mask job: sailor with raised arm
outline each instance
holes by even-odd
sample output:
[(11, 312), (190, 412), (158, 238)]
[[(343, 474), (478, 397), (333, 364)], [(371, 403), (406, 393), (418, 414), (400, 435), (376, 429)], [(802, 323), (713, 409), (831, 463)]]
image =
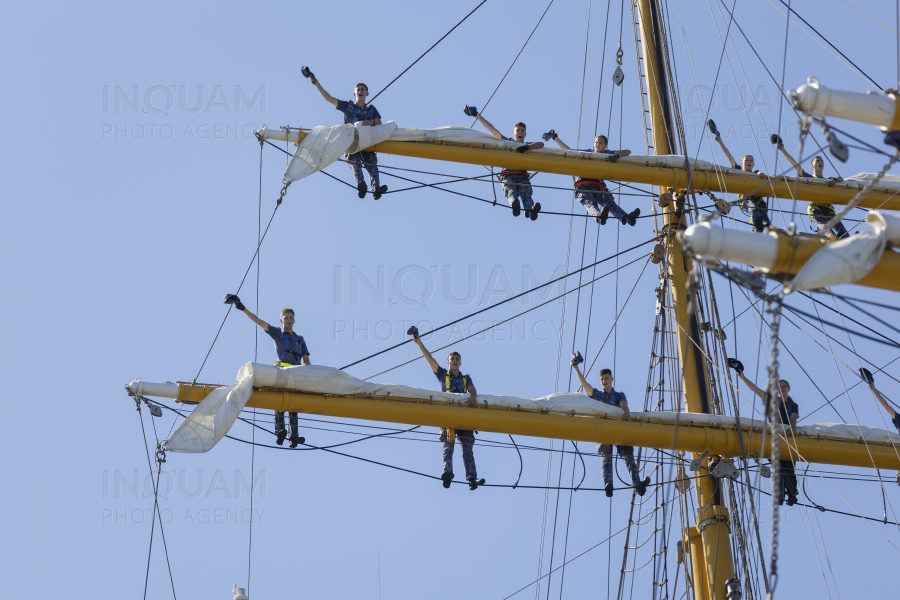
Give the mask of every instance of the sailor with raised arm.
[[(236, 294), (227, 294), (224, 299), (224, 303), (233, 305), (266, 332), (273, 340), (278, 358), (274, 365), (281, 368), (299, 365), (310, 365), (309, 351), (303, 337), (293, 331), (295, 320), (294, 310), (290, 308), (283, 309), (280, 316), (281, 328), (270, 325), (245, 308)], [(290, 428), (289, 447), (294, 448), (299, 444), (305, 443), (305, 438), (299, 435), (297, 412), (290, 412), (289, 417)], [(276, 443), (281, 446), (289, 433), (285, 430), (284, 411), (275, 411), (275, 432), (277, 436)]]
[[(636, 209), (630, 213), (626, 213), (615, 201), (603, 180), (581, 177), (575, 181), (575, 193), (578, 200), (586, 209), (589, 215), (595, 218), (600, 225), (605, 225), (609, 215), (619, 219), (623, 225), (627, 224), (634, 226), (637, 218), (640, 214), (640, 208)], [(606, 154), (608, 162), (616, 162), (619, 158), (629, 156), (632, 152), (628, 150), (608, 150), (608, 138), (604, 135), (598, 135), (594, 137), (593, 149), (574, 150), (578, 152)], [(562, 149), (571, 150), (559, 137), (556, 131), (552, 129), (543, 135), (544, 140), (554, 139)]]
[[(812, 158), (811, 163), (813, 174), (806, 172), (784, 148), (783, 141), (777, 134), (772, 134), (771, 140), (784, 155), (788, 162), (795, 168), (800, 178), (811, 178), (826, 179), (826, 186), (831, 187), (844, 180), (839, 176), (825, 178), (823, 174), (824, 168), (824, 158), (818, 155)], [(836, 213), (832, 204), (808, 202), (808, 214), (811, 220), (818, 225), (818, 231), (823, 234), (822, 229)], [(843, 223), (839, 221), (831, 230), (838, 240), (849, 236)]]
[[(471, 397), (465, 402), (470, 406), (475, 406), (477, 401), (477, 393), (470, 376), (460, 371), (461, 357), (459, 353), (455, 352), (450, 353), (447, 358), (447, 369), (441, 367), (426, 348), (419, 336), (418, 329), (412, 325), (407, 333), (413, 336), (413, 340), (419, 348), (440, 383), (441, 391), (453, 393), (468, 393)], [(447, 429), (442, 428), (441, 432), (443, 472), (441, 477), (444, 488), (449, 488), (453, 479), (453, 438), (458, 439), (461, 447), (466, 477), (470, 490), (474, 490), (485, 483), (485, 479), (478, 479), (473, 451), (474, 441), (474, 432), (470, 430), (455, 429), (451, 436)]]
[[(791, 436), (795, 433), (799, 411), (799, 405), (789, 396), (790, 386), (788, 380), (780, 379), (776, 388), (778, 416), (778, 422), (789, 427)], [(790, 460), (780, 460), (779, 465), (781, 482), (775, 487), (775, 496), (780, 505), (784, 502), (784, 492), (788, 494), (787, 504), (790, 506), (796, 504), (798, 491), (794, 462)], [(741, 362), (734, 358), (728, 358), (727, 363), (728, 367), (733, 368), (746, 385), (764, 401), (767, 421), (771, 406), (770, 401), (765, 390), (759, 388), (744, 375), (744, 368)]]
[(898, 433), (900, 433), (900, 415), (885, 399), (879, 391), (875, 388), (873, 375), (867, 368), (860, 368), (859, 370), (862, 377), (868, 386), (873, 395), (890, 417), (892, 425), (897, 429)]
[[(372, 105), (367, 105), (365, 101), (369, 94), (366, 83), (357, 83), (354, 88), (354, 100), (346, 101), (337, 99), (326, 92), (315, 76), (305, 66), (301, 71), (317, 89), (324, 99), (336, 107), (344, 116), (344, 123), (358, 123), (364, 126), (382, 125), (382, 121), (378, 110)], [(376, 152), (362, 150), (355, 153), (347, 155), (348, 164), (353, 171), (357, 186), (359, 199), (365, 197), (367, 189), (363, 172), (363, 166), (369, 175), (370, 187), (374, 199), (378, 200), (387, 190), (387, 186), (380, 184)]]
[[(586, 394), (593, 399), (606, 404), (623, 409), (623, 420), (630, 420), (631, 415), (625, 394), (614, 389), (612, 385), (614, 379), (611, 370), (605, 368), (600, 370), (599, 377), (602, 388), (598, 389), (591, 386), (582, 374), (578, 366), (583, 361), (580, 352), (575, 351), (570, 362)], [(650, 482), (650, 477), (640, 480), (639, 471), (634, 458), (634, 450), (633, 446), (616, 445), (617, 453), (623, 460), (638, 495), (643, 496)], [(612, 472), (612, 445), (597, 443), (596, 448), (602, 459), (602, 473), (607, 497), (612, 497), (613, 493)]]
[[(767, 227), (772, 225), (768, 215), (766, 197), (738, 195), (743, 210), (749, 212), (750, 220), (754, 231), (761, 232)], [(714, 121), (710, 119), (707, 124), (710, 131), (715, 136), (715, 140), (720, 144), (722, 150), (729, 162), (729, 166), (736, 170), (748, 172), (755, 172), (759, 178), (764, 179), (768, 176), (758, 170), (754, 171), (755, 161), (753, 156), (749, 154), (742, 156), (740, 164), (736, 162), (724, 143)]]
[[(541, 204), (532, 202), (532, 188), (529, 174), (526, 170), (503, 169), (498, 177), (502, 185), (502, 190), (512, 209), (513, 216), (518, 217), (524, 207), (526, 219), (536, 220), (541, 210)], [(517, 142), (521, 144), (515, 149), (521, 153), (544, 147), (543, 142), (525, 142), (526, 126), (522, 121), (514, 124), (513, 139), (503, 135), (477, 111), (476, 107), (465, 105), (464, 114), (474, 117), (498, 139)]]

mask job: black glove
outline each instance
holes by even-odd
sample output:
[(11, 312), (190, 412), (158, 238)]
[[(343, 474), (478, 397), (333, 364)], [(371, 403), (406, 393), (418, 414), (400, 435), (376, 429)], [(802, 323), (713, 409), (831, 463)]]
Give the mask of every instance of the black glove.
[(707, 121), (707, 126), (709, 130), (714, 136), (718, 136), (719, 135), (719, 131), (717, 129), (715, 122), (711, 119)]
[(783, 143), (783, 141), (781, 137), (777, 134), (771, 134), (770, 137), (770, 142), (774, 145), (778, 145)]
[(546, 133), (542, 134), (542, 139), (545, 141), (555, 140), (558, 136), (554, 129), (552, 129)]
[(615, 163), (620, 157), (621, 156), (617, 153), (613, 153), (608, 156), (608, 161), (612, 163)]
[(527, 152), (530, 148), (531, 147), (527, 144), (517, 147), (516, 151), (520, 153), (524, 153)]
[(473, 117), (477, 117), (478, 113), (477, 108), (474, 106), (470, 106), (466, 105), (464, 109), (464, 113), (468, 116)]
[(732, 358), (727, 358), (727, 366), (734, 369), (738, 374), (743, 373), (744, 367), (742, 363), (738, 359)]
[(238, 296), (234, 294), (226, 294), (223, 301), (226, 304), (233, 304), (235, 308), (241, 311), (245, 311), (245, 306), (241, 302)]
[(411, 335), (415, 338), (419, 337), (419, 332), (416, 326), (410, 326), (408, 330), (407, 331), (407, 335)]
[(315, 78), (315, 75), (311, 72), (307, 66), (303, 66), (302, 68), (301, 66), (301, 74), (306, 78)]
[(576, 350), (572, 355), (571, 360), (571, 364), (574, 366), (578, 365), (584, 362), (583, 358), (579, 351)]
[(874, 383), (874, 379), (872, 373), (868, 369), (864, 368), (859, 368), (860, 375), (866, 383), (870, 385)]

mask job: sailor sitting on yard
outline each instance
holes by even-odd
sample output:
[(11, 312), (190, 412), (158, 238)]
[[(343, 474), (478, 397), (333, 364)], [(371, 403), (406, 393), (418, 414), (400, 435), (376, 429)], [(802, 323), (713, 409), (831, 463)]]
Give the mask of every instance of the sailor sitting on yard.
[[(593, 388), (583, 376), (578, 366), (579, 361), (573, 356), (571, 363), (584, 389), (585, 393), (593, 399), (623, 409), (624, 413), (623, 420), (630, 420), (631, 416), (626, 397), (624, 393), (615, 391), (612, 385), (614, 379), (610, 369), (601, 369), (599, 376), (602, 389)], [(624, 461), (638, 495), (643, 496), (650, 481), (650, 477), (640, 480), (639, 471), (634, 458), (634, 450), (633, 446), (616, 445), (617, 453)], [(602, 473), (607, 497), (612, 497), (613, 493), (612, 472), (612, 445), (597, 443), (596, 448), (602, 459)]]
[[(243, 305), (237, 295), (228, 294), (223, 301), (227, 304), (234, 304), (235, 308), (243, 312), (248, 318), (259, 326), (272, 338), (279, 358), (274, 364), (279, 367), (288, 367), (298, 365), (310, 365), (309, 352), (303, 336), (294, 333), (293, 328), (295, 321), (294, 309), (286, 308), (281, 311), (280, 321), (283, 328), (271, 326), (256, 316)], [(289, 415), (290, 431), (289, 444), (292, 449), (299, 444), (305, 443), (305, 438), (299, 436), (298, 421), (298, 414), (292, 411)], [(276, 443), (281, 446), (288, 434), (285, 428), (284, 411), (275, 411), (275, 432), (277, 436)]]
[[(417, 328), (411, 327), (408, 333), (412, 334), (413, 338), (441, 385), (441, 391), (453, 393), (468, 393), (471, 397), (465, 402), (470, 406), (476, 406), (477, 392), (469, 375), (461, 373), (459, 369), (461, 362), (461, 355), (454, 351), (447, 356), (447, 369), (440, 367), (436, 361), (425, 347), (418, 334)], [(480, 485), (484, 485), (485, 479), (478, 479), (473, 451), (474, 441), (474, 432), (470, 430), (454, 429), (454, 437), (460, 441), (466, 477), (470, 490), (475, 490)], [(452, 464), (453, 458), (453, 442), (448, 435), (447, 429), (441, 428), (440, 439), (442, 443), (442, 452), (443, 472), (441, 477), (444, 488), (449, 488), (454, 477)]]
[[(519, 216), (521, 208), (525, 208), (525, 216), (533, 221), (536, 220), (541, 210), (541, 203), (533, 203), (529, 172), (523, 170), (505, 169), (497, 176), (502, 184), (503, 192), (512, 208), (513, 216)], [(526, 126), (523, 122), (514, 123), (514, 138), (504, 136), (473, 107), (467, 105), (464, 110), (466, 115), (473, 116), (497, 138), (508, 141), (514, 141), (521, 144), (516, 150), (521, 153), (534, 149), (539, 149), (545, 145), (541, 142), (525, 142)]]
[[(823, 175), (824, 167), (824, 161), (822, 156), (814, 156), (811, 161), (812, 175), (805, 171), (786, 150), (780, 137), (773, 133), (772, 139), (777, 143), (777, 147), (784, 155), (790, 164), (794, 167), (801, 178), (814, 178), (825, 179)], [(835, 214), (835, 209), (831, 204), (810, 202), (808, 206), (808, 214), (811, 220), (818, 225), (818, 231), (824, 234), (821, 230)], [(848, 237), (848, 233), (842, 222), (838, 222), (830, 231), (839, 239)], [(842, 177), (827, 177), (826, 186), (833, 187), (836, 183), (843, 182)]]
[[(739, 195), (738, 198), (741, 202), (742, 210), (749, 212), (750, 222), (753, 226), (753, 230), (760, 233), (767, 227), (772, 225), (767, 213), (768, 206), (765, 197)], [(709, 130), (714, 134), (716, 140), (720, 145), (732, 168), (748, 172), (755, 172), (758, 177), (765, 179), (767, 176), (761, 171), (754, 171), (755, 161), (753, 156), (749, 154), (742, 156), (740, 165), (736, 162), (722, 140), (714, 122), (711, 119), (708, 123)]]
[[(589, 215), (594, 217), (600, 225), (605, 225), (610, 214), (619, 219), (623, 225), (627, 224), (634, 226), (641, 210), (638, 208), (628, 214), (616, 203), (603, 180), (580, 177), (575, 181), (576, 198), (586, 209)], [(614, 162), (631, 154), (631, 150), (608, 150), (608, 138), (604, 135), (595, 136), (592, 150), (575, 150), (579, 152), (605, 154), (609, 155), (608, 160)], [(552, 128), (548, 133), (544, 134), (544, 139), (554, 139), (561, 148), (571, 150), (558, 136)]]
[[(344, 123), (358, 123), (365, 126), (382, 125), (381, 117), (377, 109), (372, 105), (367, 105), (365, 100), (369, 93), (367, 85), (363, 83), (356, 84), (354, 91), (355, 100), (351, 101), (338, 100), (326, 92), (316, 78), (312, 76), (310, 80), (325, 100), (332, 104), (344, 114)], [(362, 150), (353, 154), (347, 155), (348, 164), (353, 171), (357, 185), (359, 198), (364, 198), (367, 190), (363, 173), (363, 166), (369, 174), (370, 186), (374, 199), (378, 200), (387, 190), (387, 185), (380, 185), (377, 163), (377, 156), (375, 152)]]

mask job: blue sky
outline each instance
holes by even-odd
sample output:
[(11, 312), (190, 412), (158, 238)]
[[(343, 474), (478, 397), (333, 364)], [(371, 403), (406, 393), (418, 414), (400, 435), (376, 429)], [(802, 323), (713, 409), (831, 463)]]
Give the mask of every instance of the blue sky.
[[(140, 488), (149, 473), (140, 420), (121, 386), (138, 376), (148, 381), (191, 380), (197, 373), (226, 311), (220, 298), (238, 287), (257, 240), (260, 151), (252, 129), (339, 123), (340, 116), (298, 72), (308, 64), (331, 94), (349, 99), (358, 80), (378, 91), (477, 4), (397, 1), (374, 3), (97, 3), (87, 6), (40, 2), (4, 6), (2, 25), (2, 149), (3, 361), (7, 366), (7, 418), (3, 420), (4, 474), (11, 490), (0, 502), (7, 520), (0, 572), (9, 594), (137, 597), (143, 590), (152, 502)], [(562, 216), (512, 219), (507, 209), (423, 188), (366, 200), (322, 174), (292, 185), (262, 247), (258, 306), (261, 317), (274, 323), (281, 308), (292, 305), (315, 364), (342, 366), (400, 341), (409, 322), (447, 323), (582, 264), (633, 246), (653, 237), (650, 218), (629, 229), (588, 223)], [(502, 599), (532, 581), (538, 571), (545, 492), (540, 489), (484, 488), (476, 492), (325, 452), (291, 453), (260, 448), (256, 450), (251, 596), (380, 597), (387, 598), (450, 597), (463, 593)], [(775, 78), (769, 76), (738, 30), (716, 80), (725, 28), (719, 4), (669, 4), (670, 37), (690, 154), (720, 162), (702, 128), (710, 88), (718, 89), (711, 112), (734, 155), (753, 153), (769, 173), (778, 171), (767, 135), (779, 126), (779, 82), (792, 89), (813, 75), (834, 88), (864, 91), (875, 87), (792, 23), (783, 75), (785, 19), (773, 3), (736, 3), (736, 19)], [(592, 6), (586, 68), (584, 61), (589, 2), (556, 1), (484, 114), (504, 133), (522, 119), (532, 141), (552, 127), (571, 145), (608, 131), (612, 146), (645, 152), (630, 15), (611, 4), (605, 47), (606, 5)], [(179, 598), (221, 598), (247, 582), (250, 446), (229, 439), (204, 456), (168, 454), (165, 540)], [(384, 117), (408, 128), (468, 124), (463, 104), (484, 105), (547, 5), (491, 0), (374, 102)], [(796, 509), (782, 512), (778, 594), (849, 595), (863, 582), (874, 596), (892, 589), (900, 537), (897, 526)], [(576, 346), (593, 359), (633, 285), (635, 290), (596, 363), (616, 369), (616, 386), (642, 407), (652, 338), (657, 271), (640, 260), (567, 300), (561, 356)], [(569, 368), (556, 369), (562, 306), (554, 302), (456, 347), (480, 391), (536, 398), (569, 387)], [(794, 0), (791, 6), (886, 89), (897, 80), (896, 34), (840, 0)], [(628, 495), (585, 492), (560, 494), (553, 541), (555, 493), (549, 493), (542, 573), (570, 559), (625, 526)], [(855, 383), (856, 359), (832, 340), (833, 360), (813, 326), (784, 324), (784, 342), (810, 376), (783, 352), (783, 371), (804, 416)], [(231, 313), (198, 380), (229, 384), (245, 361), (274, 361), (272, 346), (244, 316)], [(579, 557), (540, 589), (543, 596), (605, 595), (608, 580), (615, 596), (624, 536)], [(809, 469), (808, 491), (823, 507), (875, 517), (900, 511), (897, 485), (866, 482), (816, 478)], [(439, 476), (439, 446), (430, 430), (415, 441), (384, 438), (346, 446), (346, 453)], [(520, 467), (514, 449), (480, 445), (475, 449), (479, 473), (491, 483), (512, 484)], [(435, 348), (533, 306), (549, 296), (535, 293), (428, 341)], [(727, 347), (755, 368), (760, 335), (751, 310), (729, 327)], [(262, 216), (272, 215), (286, 156), (267, 145), (262, 155)], [(572, 212), (571, 180), (542, 173), (535, 195), (546, 211)], [(848, 419), (881, 427), (881, 414), (865, 388), (857, 387), (835, 404)], [(484, 168), (382, 155), (381, 164), (456, 176), (484, 175)], [(539, 487), (560, 477), (558, 453), (548, 471), (546, 451), (527, 450), (521, 483)], [(307, 440), (317, 446), (350, 441), (366, 429), (305, 420)], [(171, 591), (157, 528), (147, 596), (165, 599)], [(409, 345), (349, 369), (365, 378), (417, 356)], [(437, 383), (420, 360), (379, 378), (429, 388)], [(879, 171), (885, 157), (853, 149), (840, 175)], [(896, 358), (895, 349), (854, 338), (856, 352), (880, 365)], [(896, 14), (882, 2), (854, 0), (853, 5), (894, 29)], [(880, 149), (882, 136), (874, 128), (845, 122), (834, 124)], [(621, 23), (625, 83), (610, 100)], [(451, 189), (492, 201), (492, 185), (466, 181)], [(724, 322), (733, 317), (728, 282), (714, 278)], [(586, 455), (585, 487), (601, 487), (599, 458)], [(796, 117), (783, 115), (780, 130), (797, 157)], [(240, 293), (248, 307), (257, 307), (255, 265)], [(765, 495), (759, 521), (766, 555), (771, 517)], [(650, 594), (649, 566), (635, 576), (633, 594)], [(843, 292), (895, 304), (893, 295), (862, 288)], [(651, 211), (647, 196), (621, 196), (622, 206)], [(900, 397), (900, 384), (882, 375), (876, 381), (892, 399)], [(169, 412), (154, 423), (161, 438), (173, 423)], [(816, 470), (869, 474), (873, 471), (815, 465)], [(337, 163), (328, 172), (349, 182), (349, 169)], [(572, 478), (572, 455), (566, 454), (561, 482)], [(733, 304), (739, 314), (749, 303), (735, 288)], [(826, 408), (806, 422), (837, 421)], [(393, 171), (421, 182), (445, 178)], [(247, 440), (251, 429), (239, 423), (233, 435)], [(518, 443), (546, 448), (548, 441), (520, 439)], [(615, 259), (597, 268), (597, 276), (616, 267)], [(621, 257), (619, 265), (638, 258), (643, 249)], [(147, 410), (143, 414), (151, 444), (155, 442)], [(486, 432), (479, 441), (507, 441)], [(407, 184), (384, 177), (391, 190)], [(848, 347), (846, 333), (828, 330)], [(900, 379), (898, 362), (886, 370)], [(674, 551), (668, 577), (674, 586)]]

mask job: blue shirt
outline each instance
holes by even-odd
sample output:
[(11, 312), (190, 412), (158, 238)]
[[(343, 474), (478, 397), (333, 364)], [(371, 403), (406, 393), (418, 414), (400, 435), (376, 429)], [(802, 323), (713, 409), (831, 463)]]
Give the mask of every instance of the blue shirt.
[(612, 406), (619, 407), (621, 402), (626, 400), (625, 394), (614, 390), (608, 393), (599, 388), (593, 388), (593, 392), (590, 397), (593, 399)]
[[(462, 374), (454, 375), (446, 369), (438, 366), (438, 370), (434, 373), (441, 384), (441, 391), (455, 393), (469, 393), (470, 389), (473, 385), (471, 376)], [(449, 388), (447, 384), (447, 377), (449, 374)]]
[(275, 345), (277, 355), (279, 357), (278, 362), (284, 362), (294, 365), (302, 365), (302, 355), (308, 355), (309, 351), (303, 337), (293, 332), (289, 333), (284, 332), (281, 328), (270, 325), (266, 332), (272, 339)]
[(344, 124), (353, 123), (366, 120), (373, 121), (382, 117), (373, 105), (367, 105), (363, 108), (359, 107), (355, 101), (347, 101), (339, 100), (336, 109), (344, 114)]
[[(786, 425), (790, 425), (791, 417), (792, 414), (796, 414), (799, 419), (799, 405), (795, 403), (788, 407), (780, 398), (777, 398), (780, 422)], [(768, 402), (767, 404), (767, 411), (768, 409)]]

